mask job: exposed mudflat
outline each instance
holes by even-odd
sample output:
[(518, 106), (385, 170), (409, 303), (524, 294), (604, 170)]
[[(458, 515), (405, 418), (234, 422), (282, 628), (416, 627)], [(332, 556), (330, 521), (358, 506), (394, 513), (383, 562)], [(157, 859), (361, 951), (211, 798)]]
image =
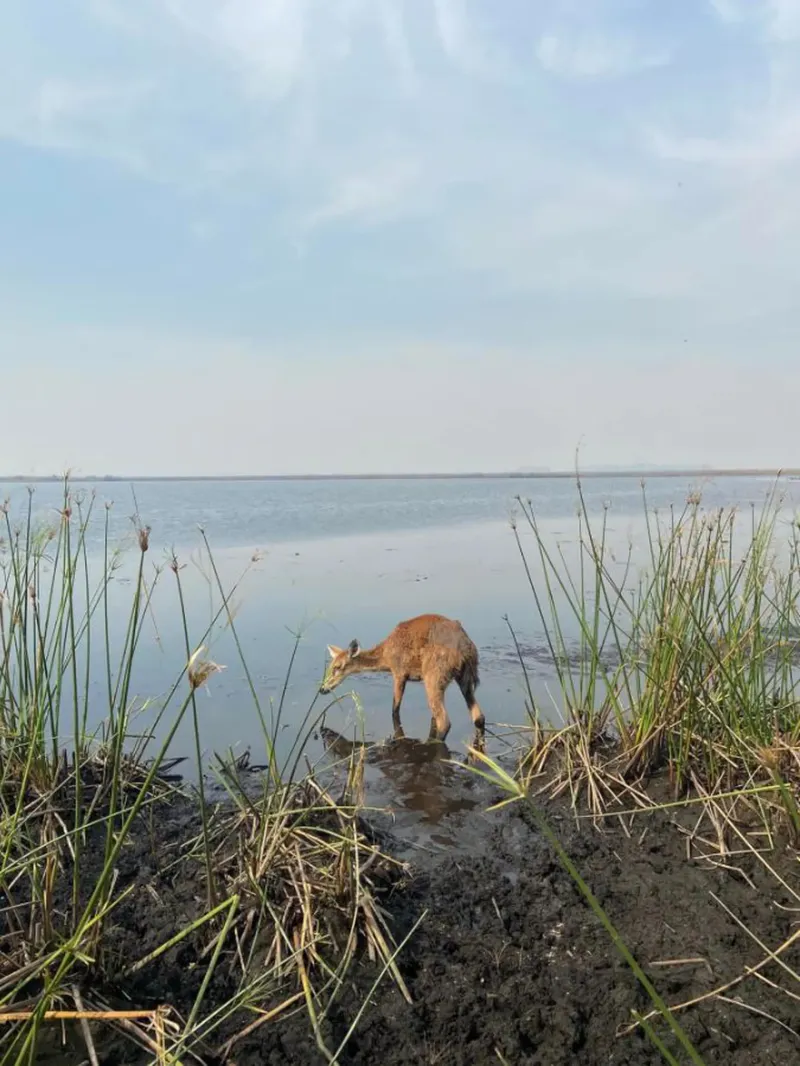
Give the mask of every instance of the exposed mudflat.
[[(504, 1061), (513, 1066), (647, 1066), (665, 1061), (640, 1029), (624, 1034), (634, 1008), (647, 1013), (650, 1002), (525, 809), (517, 806), (486, 814), (485, 807), (499, 796), (456, 768), (420, 770), (433, 803), (426, 830), (412, 842), (412, 877), (382, 900), (399, 940), (426, 909), (426, 917), (398, 960), (414, 1002), (409, 1006), (387, 978), (380, 984), (339, 1060), (341, 1066), (490, 1064)], [(600, 831), (575, 819), (564, 802), (541, 804), (575, 864), (669, 1005), (707, 994), (761, 961), (766, 953), (724, 908), (729, 908), (769, 950), (778, 948), (799, 925), (800, 905), (751, 855), (728, 857), (729, 870), (687, 856), (686, 832), (697, 815), (638, 817), (627, 830), (614, 818)], [(204, 910), (203, 870), (167, 869), (164, 861), (199, 830), (189, 806), (178, 801), (148, 824), (143, 821), (120, 860), (119, 886), (136, 885), (132, 894), (118, 907), (104, 962), (110, 972), (157, 947)], [(729, 1002), (714, 997), (676, 1014), (705, 1063), (729, 1066), (786, 1066), (800, 1057), (800, 1027), (800, 1002), (751, 976), (728, 990)], [(168, 1004), (187, 1017), (207, 963), (197, 958), (203, 942), (188, 940), (122, 982), (104, 978), (103, 996), (123, 1008)], [(238, 1066), (324, 1063), (303, 1011), (264, 1025), (234, 1046), (227, 1061)], [(356, 967), (323, 1028), (330, 1047), (338, 1045), (377, 977), (376, 967), (365, 961)], [(148, 1063), (153, 1057), (98, 1022), (91, 1028), (101, 1063)], [(202, 1014), (233, 995), (238, 977), (234, 960), (223, 960), (206, 995)], [(67, 1029), (68, 1047), (53, 1047), (36, 1061), (77, 1065), (88, 1057), (79, 1031)], [(772, 860), (789, 886), (800, 894), (800, 863), (786, 851)], [(254, 1016), (241, 1014), (221, 1026), (211, 1042), (217, 1046)], [(680, 1063), (689, 1061), (658, 1019), (655, 1028)], [(768, 980), (792, 987), (773, 961), (760, 971)], [(800, 966), (800, 941), (784, 953), (789, 966)], [(394, 846), (408, 854), (400, 818), (393, 831), (402, 835)], [(227, 1060), (197, 1051), (210, 1066)], [(394, 778), (410, 772), (407, 759)]]
[[(415, 1002), (410, 1008), (388, 984), (380, 988), (341, 1060), (344, 1064), (419, 1063), (443, 1066), (500, 1062), (530, 1066), (593, 1066), (600, 1063), (638, 1066), (665, 1061), (641, 1032), (620, 1035), (635, 1008), (646, 1013), (651, 1003), (525, 811), (499, 811), (479, 850), (426, 860), (409, 889), (394, 896), (391, 906), (400, 934), (427, 908), (429, 914), (403, 953), (402, 969)], [(563, 804), (547, 804), (548, 817), (586, 881), (663, 997), (672, 1005), (705, 994), (760, 961), (764, 953), (713, 898), (712, 892), (767, 945), (775, 949), (791, 934), (799, 916), (776, 906), (798, 904), (783, 892), (776, 897), (774, 880), (755, 862), (743, 864), (754, 888), (741, 876), (687, 860), (685, 838), (662, 818), (651, 819), (643, 842), (628, 836), (617, 823), (600, 834), (585, 823), (578, 828)], [(745, 1007), (713, 999), (679, 1014), (680, 1022), (706, 1063), (752, 1066), (799, 1060), (800, 1039)], [(236, 1063), (321, 1062), (298, 1019), (274, 1029), (258, 1048), (240, 1050)], [(728, 993), (800, 1032), (800, 1004), (752, 978)], [(369, 986), (365, 978), (345, 1002), (330, 1035), (335, 1044)], [(783, 875), (800, 890), (798, 862), (783, 860)], [(689, 1061), (660, 1023), (656, 1027), (679, 1062)], [(775, 980), (777, 967), (770, 966), (764, 975)], [(633, 832), (638, 836), (646, 825), (639, 819)]]

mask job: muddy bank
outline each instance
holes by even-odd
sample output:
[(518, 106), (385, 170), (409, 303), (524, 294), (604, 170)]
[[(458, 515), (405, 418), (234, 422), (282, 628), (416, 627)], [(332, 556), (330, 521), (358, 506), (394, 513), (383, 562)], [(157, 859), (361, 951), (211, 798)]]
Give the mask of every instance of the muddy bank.
[[(647, 1066), (664, 1061), (640, 1031), (620, 1035), (635, 1008), (646, 1013), (650, 1003), (523, 807), (481, 814), (494, 797), (487, 785), (476, 796), (475, 810), (461, 809), (459, 819), (479, 818), (482, 829), (463, 848), (418, 849), (411, 878), (381, 900), (399, 940), (425, 909), (429, 913), (400, 957), (400, 967), (414, 1001), (410, 1007), (387, 979), (378, 989), (340, 1060), (341, 1066), (420, 1064), (458, 1066), (506, 1061), (512, 1066)], [(779, 947), (798, 926), (798, 904), (751, 855), (727, 858), (742, 874), (687, 857), (686, 829), (694, 818), (646, 816), (626, 830), (615, 819), (600, 833), (585, 822), (578, 826), (564, 803), (542, 805), (580, 871), (667, 1002), (673, 1005), (705, 994), (761, 961), (765, 953), (726, 911), (727, 906), (770, 950)], [(119, 887), (135, 886), (116, 913), (103, 956), (103, 999), (119, 1007), (169, 1005), (186, 1018), (204, 973), (203, 940), (188, 940), (133, 975), (115, 981), (113, 974), (157, 947), (204, 910), (202, 868), (164, 865), (199, 830), (192, 807), (174, 799), (169, 810), (141, 825), (119, 860)], [(800, 1031), (800, 1003), (753, 977), (726, 993), (734, 1003), (711, 999), (678, 1014), (681, 1022), (706, 1063), (757, 1066), (797, 1061), (800, 1039), (781, 1026)], [(324, 1063), (303, 1011), (263, 1026), (234, 1046), (227, 1061), (238, 1066)], [(355, 967), (323, 1030), (330, 1047), (339, 1044), (374, 982), (377, 969), (366, 961)], [(101, 1024), (92, 1026), (100, 1062), (110, 1065), (148, 1063), (152, 1057)], [(237, 989), (238, 969), (231, 958), (220, 966), (204, 999), (203, 1015), (230, 998)], [(87, 1055), (78, 1031), (68, 1033), (69, 1047), (53, 1047), (36, 1061), (78, 1065)], [(800, 865), (785, 853), (774, 862), (789, 886), (800, 892)], [(254, 1016), (240, 1014), (221, 1025), (208, 1044), (217, 1046)], [(680, 1063), (688, 1060), (659, 1022), (657, 1029)], [(209, 1049), (196, 1052), (209, 1066), (224, 1062)], [(761, 971), (772, 982), (783, 978), (773, 962)], [(798, 945), (786, 951), (786, 963), (798, 966)]]
[[(403, 970), (416, 1003), (410, 1007), (388, 985), (378, 992), (342, 1059), (343, 1064), (424, 1063), (453, 1066), (501, 1061), (528, 1066), (644, 1066), (665, 1061), (640, 1031), (621, 1036), (634, 1008), (647, 1013), (650, 1002), (524, 810), (499, 811), (480, 851), (429, 861), (406, 892), (393, 897), (392, 910), (399, 927), (408, 927), (426, 907), (429, 915), (403, 954)], [(679, 1003), (707, 993), (762, 960), (764, 953), (713, 898), (712, 893), (772, 949), (792, 934), (798, 915), (779, 908), (798, 905), (755, 861), (738, 861), (747, 877), (687, 860), (685, 837), (662, 817), (649, 818), (643, 841), (637, 839), (647, 823), (638, 820), (632, 836), (613, 824), (601, 834), (583, 824), (579, 829), (564, 804), (546, 804), (547, 815), (588, 884), (668, 1003)], [(727, 993), (777, 1020), (769, 1020), (742, 1006), (713, 999), (679, 1014), (681, 1023), (706, 1063), (748, 1065), (794, 1062), (800, 1054), (800, 1039), (782, 1029), (779, 1023), (800, 1031), (800, 1004), (753, 978)], [(298, 1021), (274, 1028), (258, 1049), (241, 1049), (236, 1063), (321, 1062)], [(340, 1037), (367, 986), (365, 979), (344, 1004), (330, 1036)], [(786, 856), (777, 865), (796, 892), (800, 887), (797, 861)], [(659, 1023), (657, 1029), (680, 1063), (688, 1060)], [(780, 976), (772, 966), (763, 972), (772, 980)]]

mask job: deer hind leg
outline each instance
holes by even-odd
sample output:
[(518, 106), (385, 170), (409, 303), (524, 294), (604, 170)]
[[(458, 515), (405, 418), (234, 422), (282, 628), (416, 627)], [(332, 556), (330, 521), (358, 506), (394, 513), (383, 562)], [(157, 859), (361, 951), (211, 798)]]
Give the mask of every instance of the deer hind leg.
[(450, 679), (444, 680), (439, 676), (431, 675), (425, 679), (425, 689), (432, 716), (430, 737), (444, 741), (451, 727), (450, 721), (444, 703), (444, 692)]
[(479, 733), (483, 734), (485, 729), (485, 717), (479, 704), (475, 696), (475, 686), (472, 680), (466, 677), (462, 677), (458, 679), (458, 683), (468, 708), (473, 723), (476, 729)]
[(407, 681), (407, 677), (400, 675), (393, 675), (394, 685), (393, 691), (392, 718), (395, 739), (402, 739), (405, 735), (401, 725), (400, 714), (400, 708), (404, 693)]

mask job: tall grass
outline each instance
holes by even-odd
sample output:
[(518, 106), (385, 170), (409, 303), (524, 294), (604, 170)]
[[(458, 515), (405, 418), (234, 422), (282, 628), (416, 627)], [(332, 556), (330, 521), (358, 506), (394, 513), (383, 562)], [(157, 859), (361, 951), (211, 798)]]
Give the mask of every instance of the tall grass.
[[(280, 766), (275, 752), (279, 715), (265, 714), (242, 656), (263, 738), (266, 773), (256, 791), (246, 786), (233, 758), (215, 759), (228, 801), (211, 803), (205, 787), (197, 692), (219, 668), (206, 649), (216, 628), (227, 628), (241, 654), (231, 602), (242, 578), (225, 589), (205, 535), (203, 541), (213, 594), (212, 618), (195, 633), (186, 605), (178, 558), (170, 555), (165, 566), (147, 567), (151, 533), (138, 517), (134, 520), (134, 575), (122, 637), (115, 645), (111, 590), (123, 558), (112, 546), (107, 508), (98, 539), (94, 496), (76, 493), (66, 478), (56, 520), (37, 521), (32, 493), (19, 516), (3, 505), (5, 533), (0, 550), (0, 1012), (14, 1019), (0, 1024), (0, 1063), (33, 1063), (49, 1017), (88, 1010), (120, 1028), (162, 1062), (190, 1062), (211, 1048), (219, 1055), (284, 1011), (305, 1007), (326, 1055), (325, 1015), (344, 984), (346, 970), (362, 944), (404, 988), (394, 961), (396, 949), (377, 902), (381, 889), (403, 873), (365, 835), (355, 797), (359, 766), (351, 766), (347, 796), (331, 797), (309, 768), (299, 773), (305, 743), (317, 717), (311, 704), (289, 764)], [(108, 974), (119, 974), (119, 961), (108, 957), (106, 935), (123, 899), (138, 890), (135, 884), (118, 887), (118, 862), (122, 849), (153, 830), (152, 818), (166, 819), (177, 802), (188, 806), (196, 835), (168, 859), (188, 876), (205, 882), (205, 900), (144, 957), (123, 960), (123, 973), (144, 972), (179, 947), (191, 944), (201, 972), (196, 997), (186, 1017), (158, 1018), (157, 1032), (114, 1009), (106, 989)], [(137, 698), (137, 669), (144, 625), (153, 608), (153, 592), (166, 569), (175, 576), (175, 620), (185, 648), (166, 695), (156, 704)], [(194, 789), (175, 779), (171, 747), (185, 721), (192, 732), (198, 784)], [(223, 971), (230, 996), (208, 1002), (210, 985)], [(89, 1059), (96, 1057), (90, 1028), (83, 1024)], [(135, 731), (146, 709), (152, 723), (142, 736)], [(214, 1035), (225, 1028), (223, 1047), (214, 1047)], [(89, 545), (103, 542), (99, 560)]]
[(599, 517), (591, 515), (578, 480), (577, 546), (571, 554), (546, 536), (531, 502), (520, 499), (514, 532), (559, 683), (565, 725), (555, 733), (543, 727), (536, 708), (532, 708), (535, 740), (526, 763), (529, 772), (538, 773), (558, 759), (561, 785), (586, 796), (598, 812), (621, 783), (646, 781), (661, 770), (668, 774), (677, 795), (692, 787), (718, 792), (771, 783), (790, 832), (800, 832), (794, 796), (800, 776), (800, 700), (798, 696), (800, 656), (800, 528), (783, 514), (776, 489), (769, 493), (761, 510), (743, 515), (735, 509), (704, 510), (700, 496), (692, 494), (679, 512), (651, 513), (643, 485), (644, 565), (635, 566), (634, 546), (620, 559), (610, 547), (607, 507)]

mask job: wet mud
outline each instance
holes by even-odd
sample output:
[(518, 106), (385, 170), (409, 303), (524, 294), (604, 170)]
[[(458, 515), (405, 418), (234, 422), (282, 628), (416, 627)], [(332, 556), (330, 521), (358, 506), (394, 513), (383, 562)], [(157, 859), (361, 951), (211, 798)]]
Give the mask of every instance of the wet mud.
[[(485, 808), (501, 797), (486, 783), (433, 755), (435, 745), (376, 745), (368, 750), (368, 800), (393, 797), (394, 812), (374, 816), (376, 829), (391, 848), (411, 861), (411, 876), (381, 900), (399, 942), (425, 912), (425, 917), (398, 959), (413, 1002), (410, 1006), (386, 977), (370, 995), (378, 970), (365, 959), (357, 964), (322, 1027), (328, 1047), (338, 1046), (367, 997), (367, 1008), (339, 1059), (340, 1066), (508, 1064), (514, 1066), (648, 1066), (665, 1061), (639, 1027), (628, 1031), (634, 1009), (647, 1014), (651, 1003), (527, 811), (519, 804), (488, 813)], [(581, 874), (650, 978), (669, 1005), (709, 997), (675, 1014), (705, 1063), (729, 1066), (785, 1066), (800, 1059), (800, 1002), (753, 976), (728, 988), (725, 1000), (708, 994), (762, 961), (766, 948), (775, 950), (795, 932), (800, 918), (800, 863), (787, 849), (769, 858), (787, 885), (783, 888), (753, 855), (728, 856), (725, 868), (686, 850), (696, 815), (685, 812), (608, 821), (601, 830), (575, 818), (566, 801), (537, 801)], [(203, 879), (166, 871), (163, 859), (198, 831), (190, 808), (174, 802), (171, 811), (141, 827), (120, 861), (120, 887), (135, 886), (117, 912), (104, 959), (109, 973), (158, 946), (203, 910)], [(205, 970), (197, 945), (189, 940), (118, 984), (107, 978), (103, 998), (120, 1006), (150, 1007), (166, 1002), (186, 1018)], [(262, 1026), (235, 1045), (226, 1059), (198, 1050), (201, 1062), (234, 1066), (325, 1063), (302, 1010)], [(152, 1057), (98, 1023), (92, 1029), (101, 1064), (145, 1064)], [(87, 1057), (79, 1032), (67, 1031), (68, 1046), (53, 1047), (37, 1061), (76, 1065)], [(235, 965), (220, 967), (205, 997), (204, 1014), (236, 990)], [(678, 1063), (690, 1060), (658, 1018), (653, 1027)], [(209, 1044), (219, 1046), (253, 1016), (240, 1015), (222, 1025)], [(792, 985), (772, 961), (759, 971), (770, 983)], [(344, 759), (348, 741), (329, 734), (325, 743)], [(785, 952), (785, 963), (799, 967), (799, 941)]]

